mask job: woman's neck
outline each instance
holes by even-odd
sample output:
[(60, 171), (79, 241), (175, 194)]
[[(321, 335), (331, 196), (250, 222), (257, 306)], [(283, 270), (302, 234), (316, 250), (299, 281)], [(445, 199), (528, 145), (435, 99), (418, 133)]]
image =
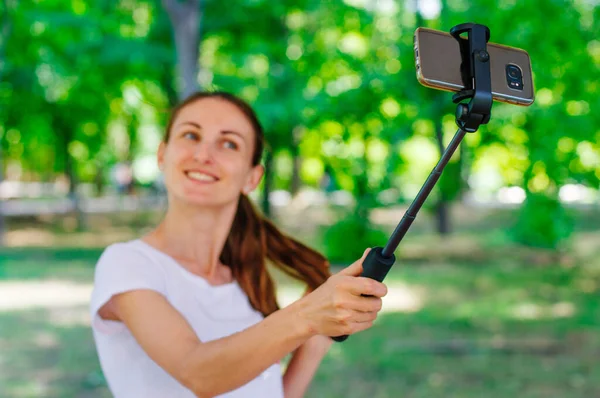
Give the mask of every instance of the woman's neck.
[(223, 278), (231, 279), (229, 268), (224, 266), (219, 259), (232, 225), (236, 210), (236, 205), (220, 208), (207, 208), (201, 209), (170, 205), (165, 217), (155, 230), (142, 239), (172, 257), (189, 271), (207, 279), (223, 282)]

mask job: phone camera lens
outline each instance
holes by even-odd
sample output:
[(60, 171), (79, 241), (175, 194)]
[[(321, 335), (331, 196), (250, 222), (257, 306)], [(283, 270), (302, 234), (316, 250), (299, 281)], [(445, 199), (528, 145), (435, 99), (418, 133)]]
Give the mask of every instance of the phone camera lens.
[(523, 82), (521, 69), (517, 65), (511, 64), (507, 64), (506, 67), (507, 85), (511, 88), (519, 90), (523, 90)]
[(513, 79), (517, 79), (521, 76), (520, 69), (514, 65), (508, 65), (508, 67), (507, 68), (509, 77)]

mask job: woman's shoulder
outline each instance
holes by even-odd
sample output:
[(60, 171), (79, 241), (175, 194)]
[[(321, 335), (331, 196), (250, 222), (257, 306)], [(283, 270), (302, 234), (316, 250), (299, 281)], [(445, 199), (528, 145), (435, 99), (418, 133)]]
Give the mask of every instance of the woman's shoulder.
[(145, 242), (140, 238), (129, 240), (112, 243), (105, 247), (101, 255), (110, 254), (116, 254), (129, 255), (131, 254), (149, 256), (156, 256), (159, 251), (149, 244)]
[(132, 239), (134, 240), (123, 241), (112, 243), (105, 247), (101, 254), (100, 259), (108, 257), (129, 256), (138, 256), (143, 253), (141, 244), (139, 244), (143, 242), (139, 239)]
[(119, 264), (119, 266), (130, 266), (141, 265), (148, 266), (152, 264), (161, 265), (160, 256), (147, 244), (140, 239), (135, 239), (126, 241), (116, 242), (109, 245), (103, 250), (97, 262), (97, 269), (112, 264)]
[(116, 285), (121, 286), (126, 282), (130, 282), (136, 286), (143, 282), (143, 285), (163, 287), (168, 271), (161, 259), (141, 241), (137, 239), (135, 240), (113, 243), (106, 247), (100, 256), (96, 264), (94, 274), (95, 284), (109, 286)]
[(144, 246), (135, 240), (131, 241), (113, 243), (106, 247), (97, 261), (94, 272), (94, 287), (90, 303), (92, 315), (97, 323), (97, 312), (113, 295), (139, 289), (152, 290), (166, 296), (166, 275), (165, 270), (160, 261), (156, 261), (151, 254), (146, 253)]

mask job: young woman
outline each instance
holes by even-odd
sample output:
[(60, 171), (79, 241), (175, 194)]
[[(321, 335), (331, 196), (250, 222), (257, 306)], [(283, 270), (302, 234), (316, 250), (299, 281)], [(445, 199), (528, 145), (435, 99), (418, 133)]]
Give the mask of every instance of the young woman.
[[(258, 215), (247, 196), (258, 184), (264, 172), (260, 163), (263, 147), (263, 132), (255, 114), (247, 104), (231, 94), (217, 92), (194, 94), (175, 108), (158, 151), (158, 164), (163, 173), (168, 195), (168, 208), (165, 217), (154, 230), (139, 239), (110, 245), (97, 262), (91, 308), (93, 333), (101, 365), (110, 389), (115, 397), (212, 397), (261, 398), (302, 397), (331, 343), (329, 336), (351, 334), (370, 328), (381, 307), (381, 298), (388, 292), (384, 284), (359, 276), (367, 249), (362, 258), (337, 274), (330, 276), (327, 262), (321, 255), (282, 233), (270, 222)], [(288, 274), (306, 283), (308, 291), (302, 298), (282, 309), (277, 306), (274, 284), (265, 265), (267, 259)], [(284, 374), (278, 361), (293, 351), (292, 357)]]

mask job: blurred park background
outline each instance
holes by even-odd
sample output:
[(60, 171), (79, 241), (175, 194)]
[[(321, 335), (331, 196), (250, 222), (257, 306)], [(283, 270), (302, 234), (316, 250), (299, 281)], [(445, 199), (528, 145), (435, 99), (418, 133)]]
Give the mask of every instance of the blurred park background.
[[(106, 244), (138, 237), (155, 225), (165, 208), (165, 196), (154, 157), (171, 106), (194, 90), (225, 90), (239, 95), (254, 105), (266, 130), (269, 147), (263, 159), (268, 172), (253, 198), (258, 206), (285, 231), (327, 254), (336, 269), (360, 257), (365, 247), (383, 246), (456, 130), (451, 94), (420, 87), (415, 77), (412, 34), (418, 25), (446, 31), (458, 23), (478, 22), (491, 28), (491, 41), (528, 50), (532, 59), (536, 101), (530, 108), (494, 103), (490, 123), (466, 137), (397, 252), (396, 265), (386, 280), (391, 291), (375, 327), (331, 348), (309, 392), (309, 397), (600, 397), (600, 300), (600, 9), (598, 0), (451, 0), (233, 0), (27, 0), (1, 0), (0, 11), (0, 397), (110, 397), (96, 357), (87, 310), (95, 262)], [(278, 275), (282, 305), (300, 296), (301, 287)]]

